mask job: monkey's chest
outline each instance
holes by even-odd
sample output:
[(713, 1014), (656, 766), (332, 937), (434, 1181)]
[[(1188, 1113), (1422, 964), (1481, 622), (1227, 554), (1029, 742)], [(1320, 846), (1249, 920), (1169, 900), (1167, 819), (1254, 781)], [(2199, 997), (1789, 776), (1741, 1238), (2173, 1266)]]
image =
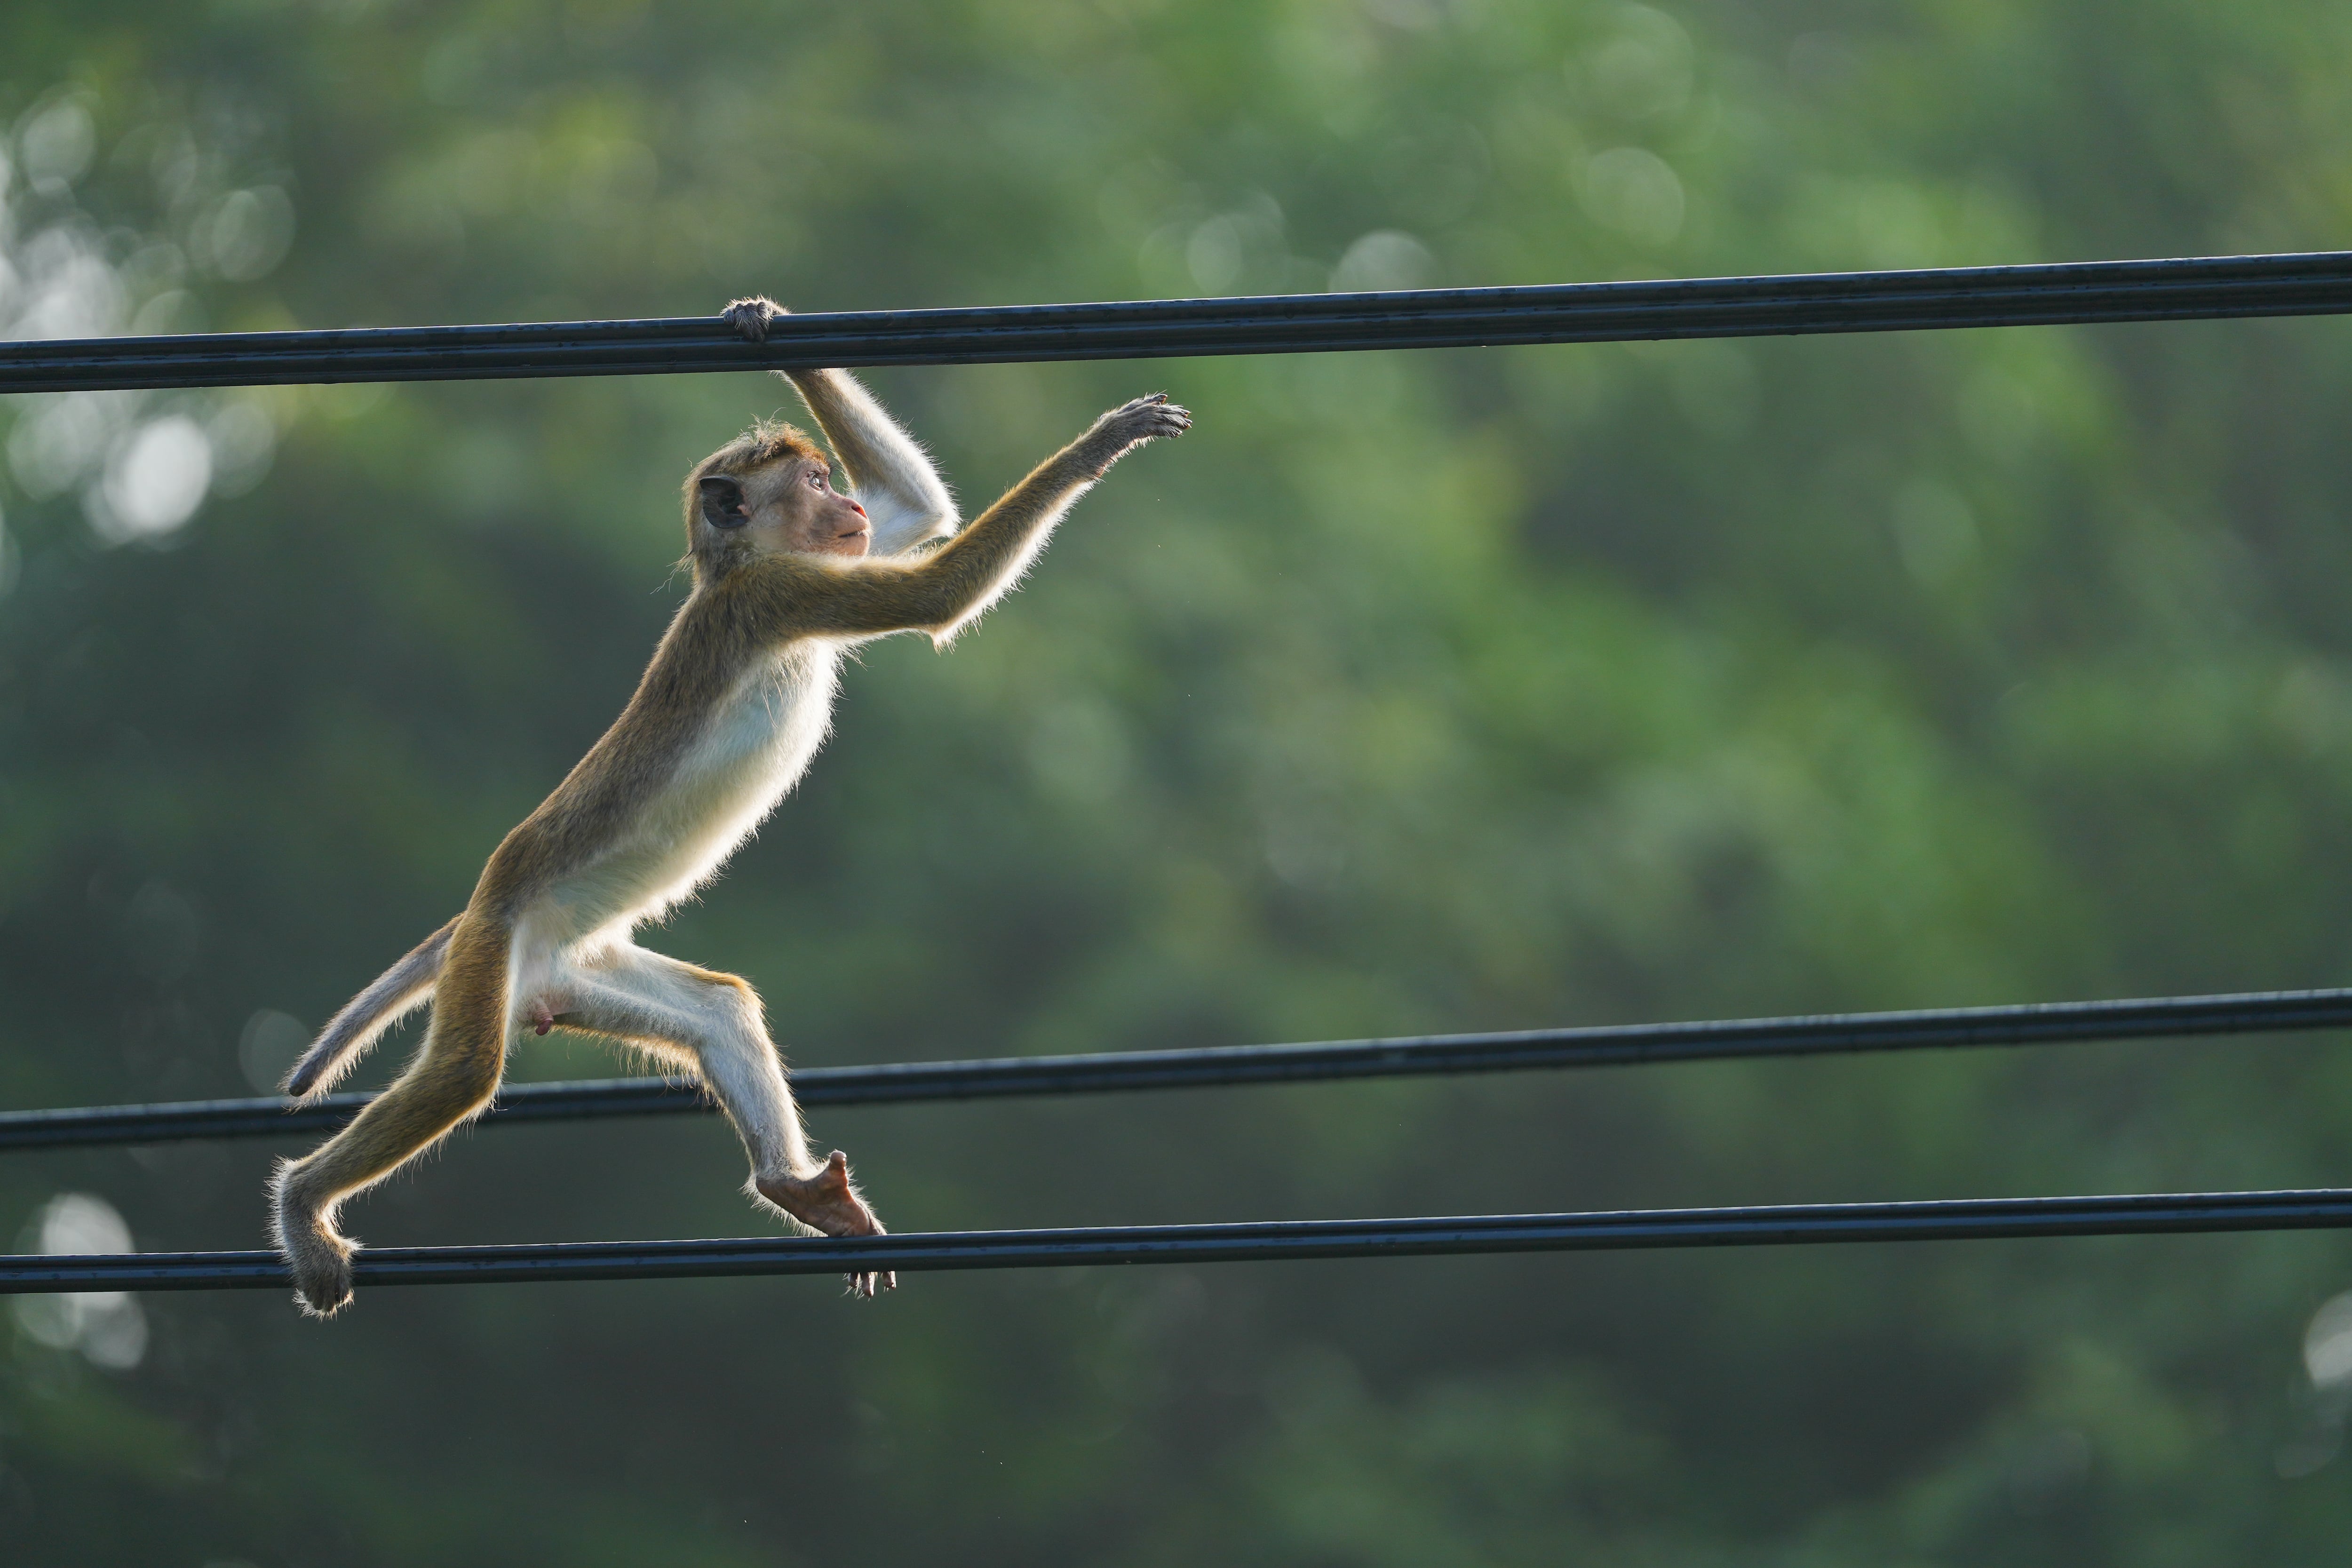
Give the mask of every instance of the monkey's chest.
[(588, 931), (620, 918), (644, 918), (674, 904), (711, 875), (797, 781), (825, 738), (838, 664), (831, 648), (801, 647), (747, 676), (715, 710), (627, 835), (557, 897), (572, 913), (565, 922)]
[(732, 828), (729, 847), (752, 828), (800, 776), (825, 737), (835, 684), (836, 662), (830, 649), (800, 648), (746, 677), (713, 713), (703, 732), (687, 751), (664, 793), (664, 810), (657, 813), (672, 827), (698, 837), (701, 830)]

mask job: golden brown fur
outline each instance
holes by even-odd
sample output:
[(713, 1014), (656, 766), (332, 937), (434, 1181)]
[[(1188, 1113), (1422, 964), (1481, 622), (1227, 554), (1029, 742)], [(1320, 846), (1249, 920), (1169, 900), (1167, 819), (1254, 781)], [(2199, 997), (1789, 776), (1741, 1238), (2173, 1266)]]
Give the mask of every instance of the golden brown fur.
[[(1013, 584), (1066, 508), (1133, 445), (1182, 431), (1190, 418), (1163, 399), (1141, 399), (1107, 415), (941, 547), (922, 556), (862, 560), (869, 521), (900, 545), (952, 524), (952, 504), (914, 444), (842, 373), (812, 371), (794, 377), (856, 491), (849, 497), (829, 489), (824, 451), (791, 426), (763, 423), (697, 465), (687, 481), (687, 525), (695, 581), (622, 714), (554, 791), (497, 848), (441, 949), (429, 1033), (410, 1068), (346, 1130), (278, 1173), (276, 1234), (307, 1310), (330, 1314), (349, 1300), (352, 1244), (335, 1231), (336, 1208), (489, 1105), (518, 1026), (562, 1025), (626, 1042), (707, 1081), (752, 1154), (754, 1193), (794, 1219), (832, 1235), (879, 1233), (840, 1155), (810, 1157), (755, 996), (744, 983), (635, 948), (628, 932), (707, 877), (791, 784), (821, 741), (837, 649), (874, 637), (920, 629), (943, 644)], [(289, 1086), (320, 1093), (383, 1026), (362, 1004), (409, 1005), (441, 932), (341, 1013)], [(887, 1281), (854, 1276), (862, 1295)]]

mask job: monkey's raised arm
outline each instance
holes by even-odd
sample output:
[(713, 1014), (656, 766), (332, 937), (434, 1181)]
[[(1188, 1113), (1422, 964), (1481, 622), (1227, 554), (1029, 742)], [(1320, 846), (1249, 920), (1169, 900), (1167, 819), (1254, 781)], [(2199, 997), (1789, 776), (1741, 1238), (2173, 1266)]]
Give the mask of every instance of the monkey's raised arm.
[[(959, 518), (951, 495), (919, 445), (898, 425), (856, 378), (842, 369), (814, 369), (776, 373), (792, 382), (832, 448), (856, 499), (868, 513), (874, 554), (897, 555), (929, 540), (954, 532)], [(772, 300), (757, 296), (732, 301), (722, 314), (747, 339), (764, 342), (770, 322), (790, 312)]]
[(826, 565), (806, 557), (777, 556), (749, 574), (743, 587), (751, 613), (773, 635), (876, 636), (908, 630), (928, 631), (940, 647), (1002, 596), (1022, 575), (1067, 508), (1125, 453), (1150, 439), (1179, 436), (1191, 426), (1190, 413), (1156, 394), (1104, 414), (1086, 434), (1042, 464), (939, 551), (914, 562)]

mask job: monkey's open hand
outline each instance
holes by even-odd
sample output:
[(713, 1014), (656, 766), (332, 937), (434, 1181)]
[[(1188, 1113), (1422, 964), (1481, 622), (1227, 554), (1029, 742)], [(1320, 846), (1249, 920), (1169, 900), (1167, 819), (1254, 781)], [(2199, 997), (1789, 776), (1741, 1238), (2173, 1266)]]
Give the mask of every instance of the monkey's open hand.
[(723, 319), (749, 342), (765, 342), (770, 322), (789, 313), (786, 309), (761, 295), (732, 300), (722, 313)]
[[(803, 1224), (831, 1237), (886, 1235), (883, 1225), (852, 1184), (845, 1155), (835, 1150), (818, 1172), (807, 1177), (759, 1178), (754, 1185), (761, 1195)], [(852, 1294), (870, 1300), (880, 1289), (896, 1289), (896, 1272), (851, 1274), (846, 1279)]]
[(1188, 410), (1169, 401), (1165, 393), (1157, 393), (1133, 400), (1101, 416), (1080, 442), (1099, 473), (1133, 448), (1154, 438), (1174, 438), (1192, 427), (1192, 416)]

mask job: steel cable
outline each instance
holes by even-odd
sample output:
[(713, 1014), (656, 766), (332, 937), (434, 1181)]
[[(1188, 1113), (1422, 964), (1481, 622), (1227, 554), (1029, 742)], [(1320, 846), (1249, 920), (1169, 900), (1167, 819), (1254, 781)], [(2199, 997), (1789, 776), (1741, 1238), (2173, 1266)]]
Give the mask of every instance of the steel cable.
[(605, 375), (794, 368), (1149, 358), (2334, 314), (2352, 311), (2352, 251), (1975, 268), (1291, 296), (813, 313), (777, 320), (765, 344), (748, 343), (717, 317), (557, 323), (378, 328), (0, 342), (0, 392)]
[[(810, 1068), (792, 1073), (793, 1093), (806, 1106), (930, 1102), (989, 1098), (1165, 1089), (1868, 1052), (2048, 1045), (2189, 1036), (2217, 1037), (2352, 1026), (2352, 990), (2336, 989), (1741, 1020), (1676, 1023), (1347, 1041)], [(348, 1122), (373, 1094), (335, 1094), (301, 1107), (271, 1098), (0, 1111), (0, 1151), (329, 1131)], [(711, 1108), (699, 1089), (659, 1078), (509, 1086), (487, 1119), (494, 1124), (677, 1112)]]
[[(2321, 1190), (1990, 1199), (1363, 1220), (1337, 1220), (911, 1234), (850, 1239), (778, 1237), (370, 1248), (354, 1260), (358, 1286), (667, 1279), (1236, 1261), (1263, 1261), (1621, 1250), (1812, 1243), (1982, 1239), (2326, 1229), (2352, 1227), (2352, 1190)], [(0, 1293), (285, 1288), (285, 1267), (273, 1252), (239, 1252), (0, 1257)]]

